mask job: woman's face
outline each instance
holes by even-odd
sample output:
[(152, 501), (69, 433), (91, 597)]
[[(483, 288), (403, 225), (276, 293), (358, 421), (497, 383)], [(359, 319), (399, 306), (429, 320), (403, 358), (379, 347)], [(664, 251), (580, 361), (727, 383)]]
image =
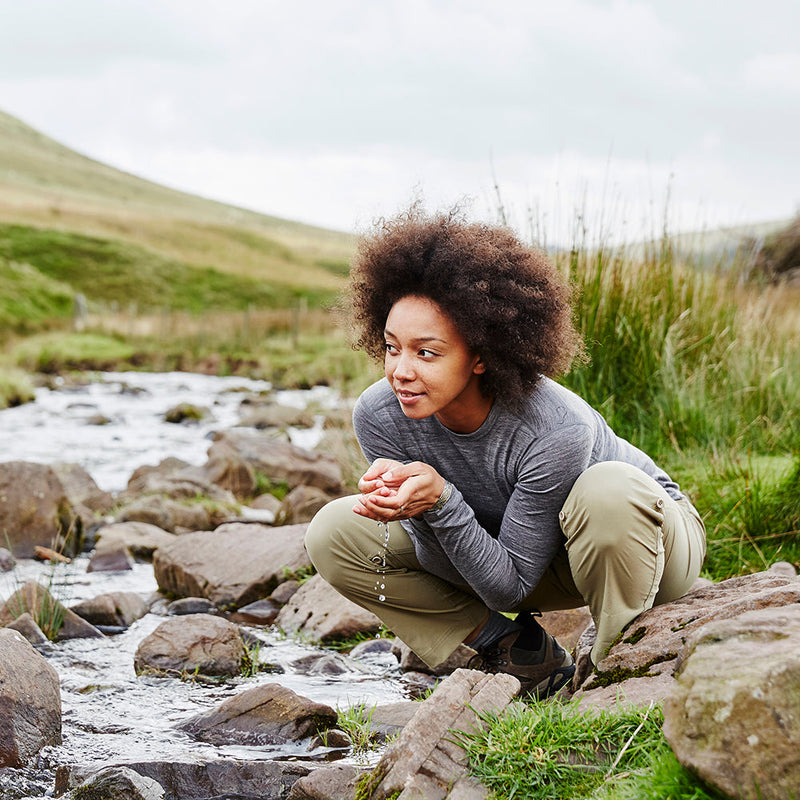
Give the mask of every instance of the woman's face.
[(454, 431), (465, 433), (474, 431), (482, 424), (489, 412), (492, 400), (481, 395), (478, 376), (486, 370), (479, 356), (470, 350), (461, 334), (438, 305), (428, 298), (416, 296), (405, 296), (393, 305), (387, 318), (385, 329), (385, 374), (406, 416), (413, 419), (422, 419), (434, 415), (444, 425)]

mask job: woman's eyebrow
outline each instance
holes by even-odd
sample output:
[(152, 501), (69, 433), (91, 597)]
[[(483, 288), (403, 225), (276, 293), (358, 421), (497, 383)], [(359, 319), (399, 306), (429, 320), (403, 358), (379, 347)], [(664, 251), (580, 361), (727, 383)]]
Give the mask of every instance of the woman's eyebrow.
[[(443, 344), (447, 344), (446, 340), (440, 338), (435, 336), (422, 336), (412, 339), (411, 341), (416, 344), (434, 342), (439, 342)], [(384, 335), (394, 338), (399, 338), (389, 330), (385, 328)]]

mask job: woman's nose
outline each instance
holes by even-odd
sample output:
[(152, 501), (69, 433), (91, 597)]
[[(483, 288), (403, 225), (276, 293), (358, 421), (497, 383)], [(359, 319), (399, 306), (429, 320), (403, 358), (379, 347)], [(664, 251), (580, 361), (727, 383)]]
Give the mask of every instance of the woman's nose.
[(397, 359), (395, 364), (394, 373), (395, 377), (403, 379), (410, 379), (414, 377), (413, 361), (407, 354), (400, 354)]

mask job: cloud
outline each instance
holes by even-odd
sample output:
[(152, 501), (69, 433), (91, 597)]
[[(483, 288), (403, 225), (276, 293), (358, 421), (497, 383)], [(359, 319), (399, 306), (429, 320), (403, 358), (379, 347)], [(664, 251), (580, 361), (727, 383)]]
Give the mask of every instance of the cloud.
[(800, 52), (782, 52), (780, 53), (762, 53), (746, 61), (742, 68), (742, 76), (745, 86), (752, 90), (781, 96), (788, 101), (800, 99)]

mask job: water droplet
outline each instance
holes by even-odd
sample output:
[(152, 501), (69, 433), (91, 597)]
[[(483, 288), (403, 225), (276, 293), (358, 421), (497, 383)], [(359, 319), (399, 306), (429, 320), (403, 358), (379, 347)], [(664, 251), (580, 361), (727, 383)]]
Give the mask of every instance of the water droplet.
[(384, 602), (386, 598), (385, 597), (382, 593), (378, 597), (379, 601)]

